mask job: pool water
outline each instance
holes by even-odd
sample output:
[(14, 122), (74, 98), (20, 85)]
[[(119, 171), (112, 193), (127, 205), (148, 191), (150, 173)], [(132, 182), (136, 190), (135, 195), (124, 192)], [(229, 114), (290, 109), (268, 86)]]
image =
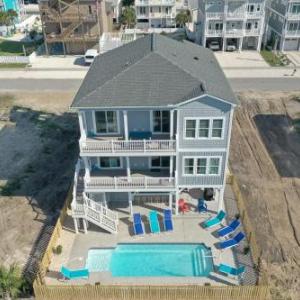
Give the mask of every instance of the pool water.
[(181, 277), (190, 276), (201, 277), (208, 276), (212, 270), (213, 266), (211, 250), (202, 244), (118, 244), (117, 248), (109, 249), (93, 249), (89, 250), (86, 265), (90, 272), (100, 272), (107, 271), (111, 272), (112, 276), (135, 277), (141, 277), (146, 276), (150, 277), (161, 276), (174, 276)]

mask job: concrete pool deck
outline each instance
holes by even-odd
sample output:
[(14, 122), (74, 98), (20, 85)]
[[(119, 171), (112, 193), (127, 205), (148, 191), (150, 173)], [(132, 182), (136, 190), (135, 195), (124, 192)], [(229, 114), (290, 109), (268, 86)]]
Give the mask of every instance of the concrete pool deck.
[[(220, 226), (207, 230), (203, 229), (200, 224), (206, 219), (215, 215), (217, 210), (217, 204), (215, 200), (208, 203), (208, 212), (199, 214), (194, 212), (184, 215), (173, 216), (174, 231), (169, 233), (151, 234), (146, 216), (151, 209), (156, 208), (161, 216), (160, 210), (163, 208), (162, 204), (154, 203), (150, 205), (140, 206), (134, 206), (134, 212), (141, 212), (145, 227), (146, 234), (142, 237), (137, 237), (132, 234), (133, 229), (131, 219), (126, 208), (118, 210), (120, 222), (118, 234), (111, 234), (106, 232), (93, 224), (90, 224), (87, 235), (82, 232), (75, 234), (72, 218), (68, 216), (64, 224), (64, 229), (58, 242), (63, 246), (63, 252), (59, 255), (54, 255), (45, 279), (47, 285), (68, 284), (94, 284), (98, 282), (102, 284), (151, 285), (173, 285), (198, 284), (202, 285), (206, 283), (213, 285), (235, 285), (239, 284), (238, 278), (233, 278), (217, 272), (211, 272), (210, 277), (112, 277), (109, 272), (103, 272), (91, 273), (89, 279), (83, 279), (68, 281), (61, 281), (61, 275), (59, 272), (62, 265), (66, 266), (72, 269), (81, 268), (85, 267), (85, 263), (88, 255), (88, 250), (92, 248), (108, 248), (115, 247), (119, 243), (204, 243), (207, 247), (211, 248), (214, 266), (224, 263), (232, 266), (236, 266), (236, 251), (243, 252), (241, 246), (237, 247), (241, 249), (228, 249), (221, 251), (215, 246), (221, 239), (217, 237), (215, 233), (220, 227)], [(231, 192), (227, 191), (224, 198), (232, 196)]]

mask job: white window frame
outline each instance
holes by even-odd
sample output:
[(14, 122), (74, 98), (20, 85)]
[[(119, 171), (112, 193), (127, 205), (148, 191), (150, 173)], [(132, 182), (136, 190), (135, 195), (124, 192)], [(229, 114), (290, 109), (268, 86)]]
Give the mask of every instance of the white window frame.
[[(225, 127), (225, 117), (212, 117), (208, 118), (204, 117), (199, 118), (191, 117), (185, 117), (184, 120), (184, 129), (183, 127), (184, 132), (183, 135), (185, 140), (220, 140), (224, 139)], [(188, 120), (196, 120), (196, 129), (195, 127), (196, 132), (196, 136), (194, 137), (187, 137), (186, 134), (186, 121)], [(199, 121), (202, 120), (208, 120), (209, 122), (209, 130), (208, 137), (199, 137)], [(221, 137), (212, 137), (213, 121), (214, 120), (222, 120), (222, 132)]]
[[(123, 158), (121, 157), (117, 157), (119, 156), (113, 157), (113, 156), (111, 157), (97, 157), (98, 163), (99, 170), (100, 169), (104, 170), (113, 169), (123, 169)], [(102, 167), (100, 161), (101, 158), (111, 159), (111, 158), (115, 159), (119, 159), (120, 161), (120, 167)]]
[[(93, 117), (93, 121), (94, 131), (95, 135), (104, 136), (108, 136), (113, 135), (120, 134), (120, 128), (119, 115), (119, 111), (117, 110), (94, 110), (92, 115)], [(96, 120), (96, 112), (104, 112), (106, 113), (110, 111), (114, 111), (116, 112), (117, 126), (117, 132), (102, 133), (98, 132), (97, 133)]]
[(154, 112), (156, 111), (160, 111), (162, 113), (163, 111), (167, 111), (169, 112), (169, 116), (171, 116), (171, 111), (166, 109), (160, 110), (162, 109), (155, 109), (150, 111), (150, 122), (152, 135), (153, 134), (156, 135), (154, 134), (164, 135), (164, 134), (168, 135), (170, 134), (171, 124), (171, 120), (169, 117), (169, 132), (162, 132), (154, 131)]
[[(222, 156), (215, 155), (213, 156), (183, 156), (182, 163), (182, 175), (185, 177), (190, 177), (197, 176), (195, 177), (212, 176), (220, 176), (221, 174), (222, 160)], [(207, 160), (206, 169), (206, 173), (204, 174), (197, 174), (197, 159), (205, 159)], [(209, 174), (210, 163), (211, 159), (219, 159), (219, 161), (218, 174)], [(186, 174), (185, 171), (185, 159), (193, 159), (193, 174)]]

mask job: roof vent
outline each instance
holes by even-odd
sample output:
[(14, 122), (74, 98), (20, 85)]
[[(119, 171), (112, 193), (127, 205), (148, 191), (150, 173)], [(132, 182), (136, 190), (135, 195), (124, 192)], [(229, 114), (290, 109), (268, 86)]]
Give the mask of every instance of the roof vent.
[(199, 60), (199, 57), (195, 56), (192, 58), (195, 60)]
[(201, 82), (200, 87), (200, 89), (203, 91), (201, 92), (206, 92), (206, 86), (204, 82)]

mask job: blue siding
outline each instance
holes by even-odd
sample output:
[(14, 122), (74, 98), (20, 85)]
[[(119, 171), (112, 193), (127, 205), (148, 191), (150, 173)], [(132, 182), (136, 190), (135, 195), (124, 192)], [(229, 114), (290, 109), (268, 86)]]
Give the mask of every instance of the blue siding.
[[(226, 152), (180, 152), (178, 156), (178, 164), (177, 168), (178, 174), (178, 185), (182, 187), (191, 185), (208, 187), (218, 185), (223, 185), (224, 174), (225, 172)], [(184, 176), (183, 173), (183, 159), (184, 157), (188, 157), (190, 156), (201, 156), (207, 157), (220, 156), (222, 157), (221, 168), (220, 176)]]
[[(225, 148), (227, 145), (228, 135), (228, 131), (230, 119), (230, 115), (231, 105), (207, 96), (181, 106), (178, 111), (178, 118), (179, 122), (178, 127), (179, 145), (180, 149), (188, 148), (189, 149), (214, 148)], [(184, 139), (184, 117), (220, 117), (225, 118), (224, 131), (224, 138), (216, 140), (204, 139)]]

